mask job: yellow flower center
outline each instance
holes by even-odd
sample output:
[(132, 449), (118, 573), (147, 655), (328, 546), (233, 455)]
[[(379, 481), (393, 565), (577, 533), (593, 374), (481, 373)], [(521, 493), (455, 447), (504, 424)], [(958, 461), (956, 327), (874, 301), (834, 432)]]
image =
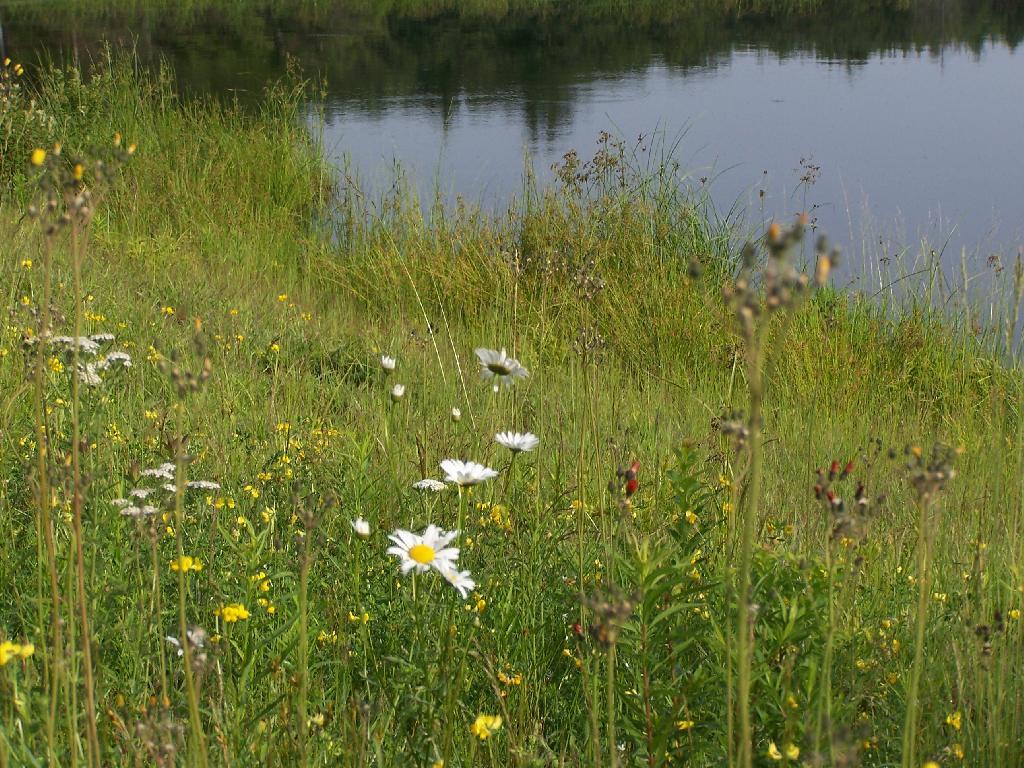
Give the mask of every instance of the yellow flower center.
[(411, 547), (408, 552), (409, 556), (418, 563), (426, 565), (431, 563), (435, 558), (435, 552), (434, 548), (426, 544), (420, 543)]

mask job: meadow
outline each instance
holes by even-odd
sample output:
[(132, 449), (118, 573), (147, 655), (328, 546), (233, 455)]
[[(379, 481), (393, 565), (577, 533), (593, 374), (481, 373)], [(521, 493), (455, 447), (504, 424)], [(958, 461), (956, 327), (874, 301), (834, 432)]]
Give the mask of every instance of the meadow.
[(1024, 454), (1014, 330), (1022, 275), (987, 306), (937, 310), (929, 292), (863, 297), (829, 287), (838, 256), (797, 222), (778, 222), (744, 246), (698, 194), (682, 190), (672, 158), (604, 136), (564, 160), (551, 189), (532, 186), (502, 215), (418, 205), (400, 185), (375, 199), (328, 164), (303, 111), (308, 84), (293, 72), (268, 88), (256, 107), (176, 96), (170, 71), (142, 71), (128, 58), (108, 57), (89, 75), (61, 68), (25, 73), (11, 61), (0, 74), (0, 221), (5, 312), (0, 352), (0, 765), (377, 766), (1021, 765), (1024, 705), (1021, 548)]

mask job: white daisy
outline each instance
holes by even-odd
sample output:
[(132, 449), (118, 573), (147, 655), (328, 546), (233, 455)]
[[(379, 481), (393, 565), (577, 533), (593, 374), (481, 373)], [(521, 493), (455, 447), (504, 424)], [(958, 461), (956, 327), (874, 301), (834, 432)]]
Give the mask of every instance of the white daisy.
[(520, 433), (508, 431), (497, 433), (495, 437), (496, 442), (514, 453), (526, 452), (531, 451), (539, 445), (539, 438), (535, 435), (531, 433)]
[(395, 357), (385, 355), (380, 358), (380, 363), (383, 370), (388, 373), (392, 372), (396, 369), (397, 361)]
[(425, 478), (414, 483), (412, 487), (418, 490), (440, 492), (445, 490), (447, 486), (444, 482), (430, 478)]
[(368, 522), (360, 516), (350, 523), (357, 536), (364, 539), (368, 538), (370, 535), (370, 527)]
[(529, 374), (528, 370), (515, 359), (508, 357), (504, 347), (499, 351), (486, 348), (479, 348), (474, 351), (481, 365), (481, 378), (494, 381), (495, 392), (502, 385), (512, 385), (517, 378), (526, 378)]
[(401, 384), (395, 384), (391, 390), (390, 396), (393, 402), (398, 402), (404, 396), (405, 392), (405, 386)]
[(451, 410), (451, 417), (452, 421), (458, 423), (461, 419), (461, 412), (459, 408), (453, 407)]
[(458, 535), (458, 531), (446, 532), (431, 523), (421, 535), (400, 528), (388, 537), (396, 544), (388, 549), (386, 553), (398, 557), (401, 561), (400, 569), (404, 575), (414, 570), (419, 573), (428, 572), (432, 567), (443, 573), (454, 568), (460, 549), (446, 546)]
[(463, 487), (475, 485), (498, 476), (498, 472), (481, 464), (474, 462), (465, 462), (454, 459), (448, 459), (441, 462), (440, 467), (446, 474), (446, 481), (451, 482)]
[(458, 571), (455, 567), (441, 572), (444, 577), (460, 594), (463, 599), (467, 599), (469, 592), (476, 588), (476, 582), (472, 579), (469, 571)]

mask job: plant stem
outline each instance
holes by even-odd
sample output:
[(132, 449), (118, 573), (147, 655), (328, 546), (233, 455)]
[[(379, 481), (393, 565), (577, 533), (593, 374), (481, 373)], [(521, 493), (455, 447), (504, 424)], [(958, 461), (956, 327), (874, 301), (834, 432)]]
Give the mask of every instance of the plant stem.
[(753, 543), (756, 522), (758, 516), (762, 470), (763, 350), (763, 330), (757, 334), (748, 353), (748, 382), (750, 398), (749, 429), (750, 466), (747, 486), (743, 495), (741, 557), (738, 590), (737, 648), (738, 662), (739, 747), (738, 764), (744, 768), (752, 766), (752, 735), (750, 717), (753, 629), (750, 610)]
[(615, 689), (616, 643), (612, 642), (607, 652), (606, 689), (607, 721), (607, 735), (609, 747), (609, 768), (618, 768), (618, 758), (616, 738)]
[(81, 466), (81, 398), (79, 369), (80, 363), (80, 342), (82, 331), (82, 283), (81, 279), (82, 245), (81, 225), (77, 222), (73, 225), (71, 236), (74, 301), (74, 342), (72, 346), (72, 368), (70, 377), (72, 394), (72, 518), (76, 566), (76, 586), (81, 630), (86, 706), (86, 733), (88, 745), (87, 763), (98, 768), (101, 764), (101, 754), (98, 734), (92, 658), (92, 637), (90, 629), (87, 597), (86, 593), (82, 517), (83, 494)]
[(904, 726), (901, 765), (905, 768), (916, 768), (916, 750), (918, 715), (918, 700), (922, 668), (928, 603), (930, 547), (931, 538), (928, 531), (929, 519), (929, 506), (927, 498), (919, 501), (920, 513), (918, 523), (918, 592), (914, 655), (908, 692)]
[[(208, 761), (206, 746), (200, 716), (198, 697), (193, 674), (191, 644), (189, 639), (186, 604), (187, 586), (186, 580), (187, 576), (185, 568), (179, 566), (177, 570), (178, 578), (178, 618), (180, 642), (183, 653), (184, 674), (189, 710), (190, 725), (192, 732), (192, 743), (191, 748), (201, 768), (206, 768)], [(181, 422), (184, 409), (180, 401), (175, 405), (176, 417), (175, 456), (175, 503), (174, 510), (176, 549), (179, 564), (183, 562), (184, 551), (183, 543), (185, 471), (184, 440)]]
[(48, 664), (49, 684), (49, 706), (46, 724), (47, 738), (47, 758), (50, 766), (57, 765), (56, 744), (56, 732), (57, 705), (66, 670), (58, 574), (52, 519), (50, 515), (51, 495), (48, 470), (49, 458), (49, 436), (46, 423), (45, 388), (45, 375), (47, 340), (49, 336), (49, 311), (52, 281), (52, 247), (47, 240), (44, 250), (43, 273), (43, 290), (34, 372), (34, 420), (36, 444), (36, 460), (38, 515), (37, 526), (45, 544), (47, 568), (50, 582), (51, 618), (52, 668)]
[(307, 713), (308, 681), (308, 583), (311, 555), (311, 530), (307, 529), (303, 542), (303, 551), (300, 567), (299, 602), (299, 634), (298, 657), (299, 691), (298, 712), (299, 726), (299, 749), (301, 765), (306, 766), (308, 720)]

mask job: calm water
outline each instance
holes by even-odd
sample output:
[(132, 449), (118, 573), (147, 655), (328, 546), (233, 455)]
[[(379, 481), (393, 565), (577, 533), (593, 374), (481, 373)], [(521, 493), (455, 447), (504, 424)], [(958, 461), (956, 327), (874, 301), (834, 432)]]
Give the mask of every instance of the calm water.
[(551, 178), (550, 165), (572, 148), (589, 157), (602, 129), (628, 140), (653, 133), (671, 146), (696, 187), (706, 184), (719, 211), (740, 211), (751, 224), (810, 208), (820, 228), (863, 258), (862, 280), (874, 281), (873, 264), (902, 250), (916, 255), (924, 238), (953, 266), (964, 248), (980, 264), (993, 252), (1012, 260), (1024, 240), (1024, 5), (1010, 0), (929, 0), (899, 11), (857, 10), (857, 0), (842, 3), (845, 13), (823, 12), (808, 16), (752, 16), (694, 11), (690, 2), (637, 3), (628, 11), (606, 9), (601, 1), (549, 4), (544, 12), (465, 12), (442, 1), (414, 14), (391, 9), (388, 4), (332, 2), (291, 10), (284, 3), (251, 3), (257, 11), (219, 10), (217, 0), (195, 10), (118, 11), (74, 17), (38, 11), (39, 3), (0, 5), (8, 52), (25, 61), (40, 51), (86, 57), (105, 39), (136, 46), (144, 61), (169, 58), (185, 91), (224, 93), (248, 100), (292, 58), (327, 81), (325, 110), (327, 146), (340, 163), (348, 161), (368, 190), (388, 189), (398, 162), (423, 200), (461, 197), (495, 210), (521, 191), (525, 157), (529, 156), (541, 181)]

